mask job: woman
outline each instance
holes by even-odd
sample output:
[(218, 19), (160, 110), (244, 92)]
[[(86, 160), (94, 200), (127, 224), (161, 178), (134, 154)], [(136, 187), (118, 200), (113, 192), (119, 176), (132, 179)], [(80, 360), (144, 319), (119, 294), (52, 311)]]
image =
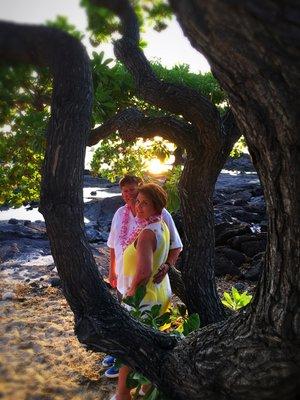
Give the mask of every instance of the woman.
[[(170, 234), (167, 226), (161, 217), (161, 213), (166, 204), (167, 196), (164, 190), (158, 185), (151, 183), (142, 186), (138, 188), (138, 194), (136, 202), (136, 215), (138, 219), (138, 226), (130, 236), (125, 244), (123, 257), (124, 263), (124, 274), (128, 287), (124, 297), (133, 296), (140, 285), (146, 285), (146, 293), (142, 303), (150, 308), (155, 304), (161, 304), (161, 313), (165, 312), (169, 305), (171, 294), (171, 288), (167, 274), (160, 284), (153, 283), (153, 276), (157, 273), (159, 268), (166, 260), (169, 252), (170, 240)], [(131, 400), (130, 391), (126, 386), (126, 382), (127, 376), (130, 371), (130, 367), (124, 366), (120, 369), (118, 382), (117, 393), (111, 400)]]

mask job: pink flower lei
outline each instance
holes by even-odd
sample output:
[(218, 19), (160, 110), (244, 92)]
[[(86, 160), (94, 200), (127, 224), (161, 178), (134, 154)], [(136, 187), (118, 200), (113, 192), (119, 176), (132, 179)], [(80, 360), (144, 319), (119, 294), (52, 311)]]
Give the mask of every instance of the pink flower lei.
[(120, 233), (119, 237), (123, 250), (124, 250), (125, 243), (128, 236), (129, 223), (130, 213), (131, 212), (130, 207), (127, 203), (125, 206), (125, 210), (122, 218), (121, 225)]
[(130, 214), (131, 210), (129, 205), (125, 204), (125, 211), (122, 219), (120, 232), (120, 236), (119, 236), (123, 251), (127, 248), (128, 245), (135, 241), (138, 236), (140, 233), (147, 225), (152, 223), (161, 221), (161, 215), (156, 215), (152, 216), (147, 219), (140, 219), (136, 218), (137, 225), (135, 229), (133, 230), (129, 236), (128, 237), (129, 222)]

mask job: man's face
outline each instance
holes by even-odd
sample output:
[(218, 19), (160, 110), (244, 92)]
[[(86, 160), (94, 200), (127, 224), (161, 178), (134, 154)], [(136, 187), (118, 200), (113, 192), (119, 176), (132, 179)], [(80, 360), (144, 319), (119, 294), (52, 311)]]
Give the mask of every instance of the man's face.
[(138, 184), (125, 184), (121, 189), (122, 196), (125, 203), (130, 205), (131, 204), (135, 202), (137, 195)]

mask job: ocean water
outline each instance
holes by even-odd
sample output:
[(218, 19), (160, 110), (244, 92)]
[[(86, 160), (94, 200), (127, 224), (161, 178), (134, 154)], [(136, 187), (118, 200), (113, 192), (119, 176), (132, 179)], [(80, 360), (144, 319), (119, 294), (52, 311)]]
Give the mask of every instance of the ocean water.
[[(37, 207), (33, 208), (26, 206), (22, 206), (18, 208), (12, 208), (0, 210), (0, 221), (8, 220), (12, 218), (19, 220), (38, 221), (36, 220), (44, 221), (43, 215), (39, 212)], [(111, 192), (111, 190), (102, 187), (85, 187), (83, 190), (83, 194), (84, 202), (86, 203), (97, 199), (101, 199), (115, 196), (120, 195), (119, 191), (117, 192)], [(96, 192), (96, 195), (91, 195), (91, 192)]]

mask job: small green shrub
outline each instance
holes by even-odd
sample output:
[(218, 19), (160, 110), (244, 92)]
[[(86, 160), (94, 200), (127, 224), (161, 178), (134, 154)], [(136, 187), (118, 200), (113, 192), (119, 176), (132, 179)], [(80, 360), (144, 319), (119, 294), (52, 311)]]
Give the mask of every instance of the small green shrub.
[(242, 293), (239, 293), (237, 289), (233, 287), (232, 286), (231, 293), (225, 291), (223, 294), (222, 303), (225, 306), (235, 311), (236, 311), (244, 307), (249, 304), (252, 298), (252, 295), (249, 295), (246, 291)]

